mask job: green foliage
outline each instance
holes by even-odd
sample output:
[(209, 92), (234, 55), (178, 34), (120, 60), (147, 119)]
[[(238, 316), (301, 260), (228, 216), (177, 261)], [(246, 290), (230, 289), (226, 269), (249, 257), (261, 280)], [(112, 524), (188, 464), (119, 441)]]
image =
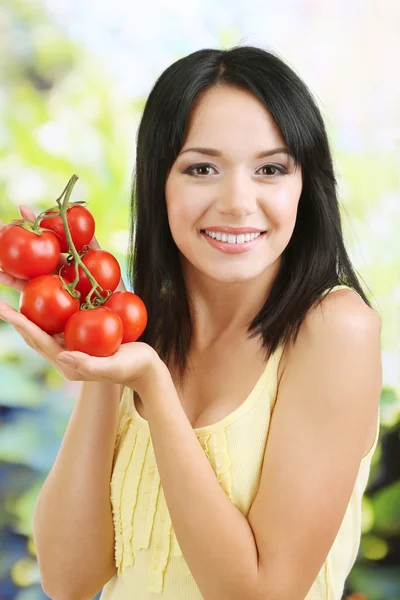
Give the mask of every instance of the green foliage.
[(388, 486), (375, 495), (373, 501), (375, 513), (375, 528), (377, 532), (383, 535), (400, 535), (400, 481), (396, 481), (396, 482)]

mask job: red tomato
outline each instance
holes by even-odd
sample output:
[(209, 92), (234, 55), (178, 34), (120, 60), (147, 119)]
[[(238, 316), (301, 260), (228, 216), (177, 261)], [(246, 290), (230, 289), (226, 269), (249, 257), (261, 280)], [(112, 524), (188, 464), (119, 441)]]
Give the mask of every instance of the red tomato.
[(103, 306), (93, 309), (85, 310), (81, 310), (72, 315), (66, 324), (64, 332), (64, 338), (67, 349), (71, 351), (78, 351), (86, 353), (92, 356), (105, 357), (114, 354), (118, 349), (122, 341), (123, 333), (123, 327), (122, 322), (119, 316), (108, 308)]
[(20, 279), (32, 279), (38, 276), (51, 273), (57, 266), (59, 262), (61, 250), (59, 240), (56, 234), (52, 232), (40, 230), (42, 234), (38, 235), (31, 230), (27, 230), (17, 224), (23, 221), (19, 220), (6, 225), (0, 232), (0, 268), (7, 274)]
[(118, 314), (122, 320), (124, 331), (122, 343), (135, 342), (142, 334), (146, 327), (148, 317), (145, 305), (139, 296), (128, 291), (119, 291), (112, 294), (104, 305)]
[(36, 277), (28, 282), (23, 289), (20, 296), (20, 312), (50, 335), (62, 333), (68, 320), (73, 314), (79, 310), (80, 304), (79, 299), (75, 299), (70, 295), (68, 291), (62, 288), (62, 282), (58, 275), (51, 274)]
[[(109, 290), (114, 291), (118, 285), (121, 278), (121, 272), (119, 264), (116, 258), (110, 253), (101, 249), (90, 249), (82, 259), (83, 262), (100, 286), (105, 290)], [(90, 282), (83, 270), (79, 266), (79, 280), (76, 288), (81, 294), (81, 303), (85, 302), (86, 298), (92, 287)], [(71, 263), (62, 269), (61, 276), (71, 283), (75, 278), (75, 263)]]
[[(89, 244), (94, 235), (95, 229), (95, 220), (91, 213), (83, 206), (77, 204), (67, 209), (66, 215), (69, 228), (74, 244), (78, 252), (81, 251), (84, 246)], [(40, 226), (50, 229), (56, 233), (60, 239), (61, 252), (69, 252), (69, 249), (61, 216), (50, 218), (44, 218), (39, 222)], [(56, 213), (47, 210), (45, 214), (51, 215)]]

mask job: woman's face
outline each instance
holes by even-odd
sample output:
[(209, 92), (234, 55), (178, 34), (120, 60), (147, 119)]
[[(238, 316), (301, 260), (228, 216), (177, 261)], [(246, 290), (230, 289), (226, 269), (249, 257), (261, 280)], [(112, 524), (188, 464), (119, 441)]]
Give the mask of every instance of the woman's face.
[[(282, 150), (286, 145), (274, 120), (263, 104), (247, 91), (227, 86), (210, 88), (194, 110), (185, 142), (168, 176), (165, 190), (169, 224), (173, 238), (180, 252), (184, 273), (193, 276), (201, 274), (221, 283), (236, 283), (248, 281), (271, 269), (288, 245), (295, 226), (298, 204), (302, 188), (302, 177), (300, 167), (295, 171), (293, 159)], [(222, 229), (225, 227), (240, 228), (254, 228), (264, 233), (253, 240), (244, 231), (239, 237)], [(214, 155), (205, 152), (188, 150), (192, 148), (214, 149)], [(204, 232), (214, 228), (213, 239)], [(274, 151), (268, 156), (257, 156), (270, 151)]]

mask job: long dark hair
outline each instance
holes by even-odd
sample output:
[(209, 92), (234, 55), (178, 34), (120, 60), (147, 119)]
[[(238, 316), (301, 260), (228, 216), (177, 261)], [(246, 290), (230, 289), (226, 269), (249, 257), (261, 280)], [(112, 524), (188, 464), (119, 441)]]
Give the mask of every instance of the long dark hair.
[(165, 184), (171, 168), (184, 143), (190, 116), (203, 94), (214, 85), (229, 85), (249, 91), (263, 103), (274, 119), (288, 147), (292, 151), (296, 167), (301, 165), (303, 182), (294, 232), (282, 255), (280, 268), (264, 304), (247, 329), (248, 337), (261, 336), (267, 358), (280, 344), (297, 337), (300, 326), (310, 308), (322, 299), (321, 294), (336, 285), (345, 284), (357, 291), (368, 306), (372, 307), (361, 288), (345, 247), (331, 153), (322, 115), (310, 91), (296, 73), (275, 54), (253, 46), (235, 46), (229, 50), (202, 49), (178, 60), (166, 69), (157, 80), (147, 100), (137, 134), (137, 155), (133, 181), (131, 205), (132, 214), (128, 255), (128, 272), (132, 288), (143, 300), (148, 310), (148, 325), (140, 340), (154, 347), (165, 362), (172, 358), (182, 377), (185, 371), (191, 345), (192, 327), (190, 304), (181, 268), (180, 255), (169, 228), (165, 195)]

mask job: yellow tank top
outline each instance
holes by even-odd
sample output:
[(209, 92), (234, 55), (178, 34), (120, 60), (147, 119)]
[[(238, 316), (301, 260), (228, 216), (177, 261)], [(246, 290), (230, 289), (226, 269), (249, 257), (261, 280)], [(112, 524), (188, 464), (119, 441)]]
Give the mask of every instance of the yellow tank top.
[[(201, 600), (202, 596), (182, 554), (172, 525), (158, 472), (147, 420), (143, 419), (136, 410), (131, 389), (126, 387), (121, 400), (111, 482), (111, 498), (115, 535), (115, 559), (117, 572), (103, 588), (101, 600), (156, 600)], [(242, 513), (247, 516), (257, 492), (272, 410), (277, 396), (277, 372), (283, 349), (282, 343), (270, 357), (263, 373), (250, 394), (238, 408), (221, 420), (211, 425), (193, 429), (224, 491)], [(362, 497), (368, 482), (371, 460), (377, 445), (379, 434), (379, 416), (375, 439), (367, 455), (362, 459), (349, 503), (338, 533), (327, 557), (305, 600), (341, 600), (345, 581), (357, 557), (361, 537)], [(337, 285), (331, 291), (349, 286)]]

